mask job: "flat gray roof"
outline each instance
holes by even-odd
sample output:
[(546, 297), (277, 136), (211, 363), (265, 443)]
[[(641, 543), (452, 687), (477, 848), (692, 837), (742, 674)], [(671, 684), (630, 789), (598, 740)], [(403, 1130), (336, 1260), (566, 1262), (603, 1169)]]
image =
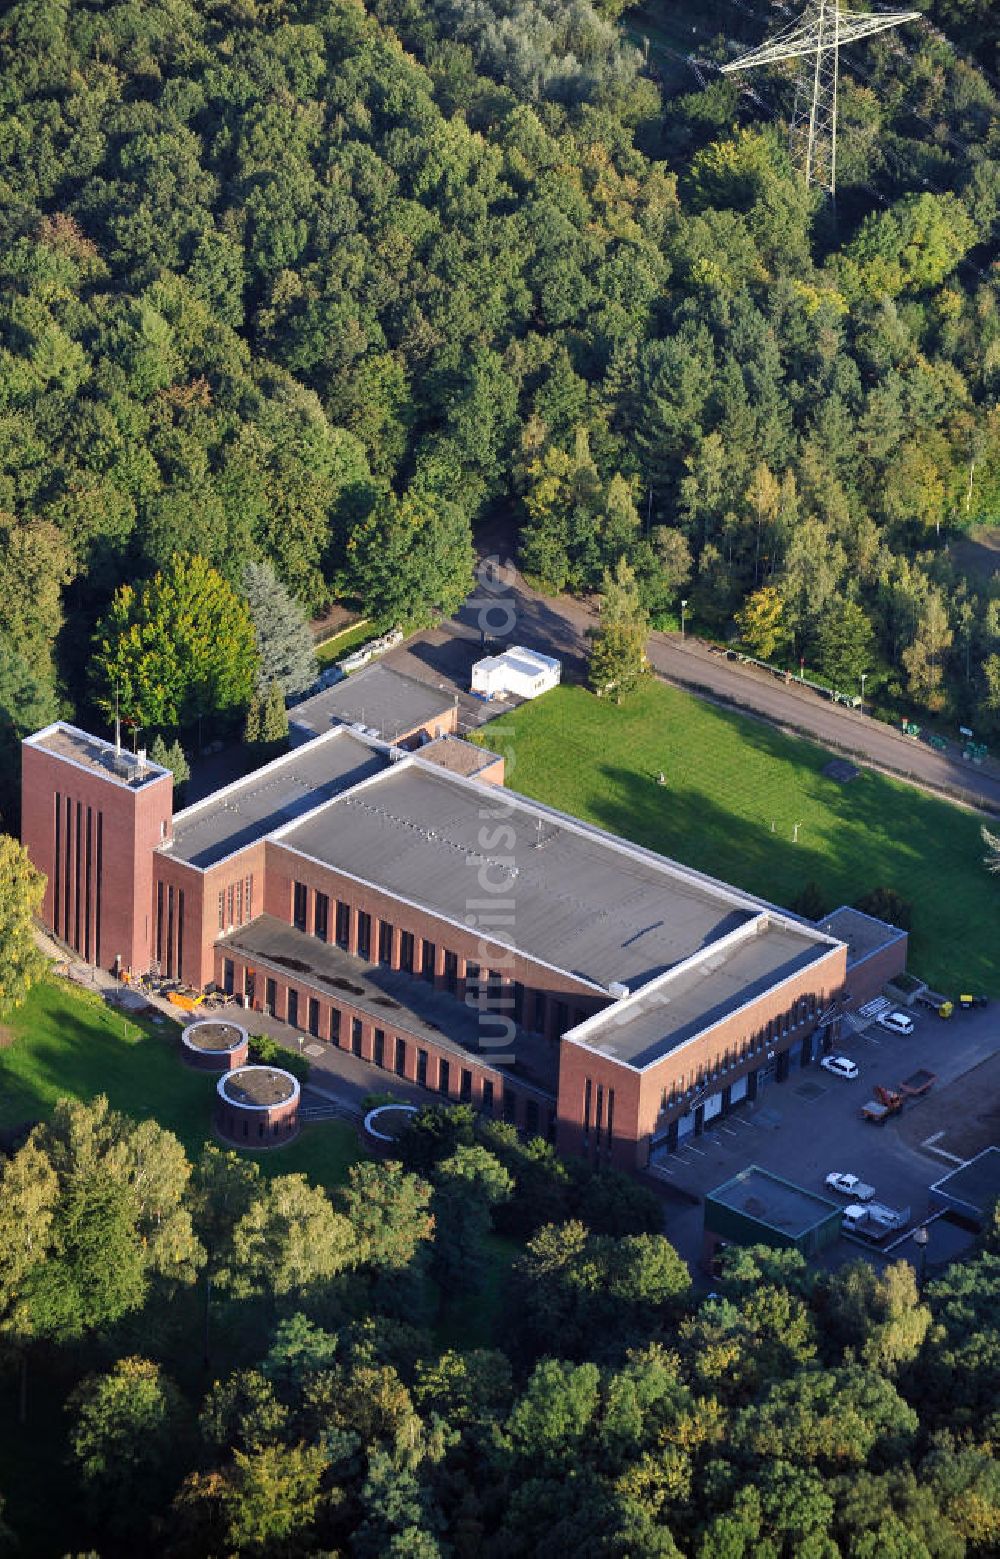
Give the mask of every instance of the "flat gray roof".
[[(273, 916), (263, 915), (218, 941), (219, 946), (241, 952), (262, 969), (272, 970), (286, 979), (297, 976), (333, 1000), (338, 998), (367, 1015), (388, 1033), (400, 1030), (450, 1051), (516, 1074), (545, 1093), (555, 1096), (558, 1063), (555, 1050), (540, 1036), (517, 1029), (512, 1040), (498, 1034), (497, 1027), (475, 1007), (413, 975), (368, 962), (294, 928)], [(514, 1059), (502, 1063), (497, 1057), (512, 1055)], [(349, 1044), (349, 1036), (341, 1035), (342, 1044)]]
[(345, 789), (388, 766), (388, 754), (371, 746), (344, 727), (315, 742), (310, 742), (175, 815), (171, 842), (160, 847), (162, 852), (203, 870), (332, 798)]
[(123, 749), (116, 749), (113, 743), (90, 734), (61, 720), (26, 738), (24, 745), (44, 750), (69, 761), (76, 765), (134, 790), (171, 772), (146, 758), (141, 765), (138, 756)]
[(278, 842), (463, 926), (481, 925), (483, 936), (500, 939), (533, 958), (605, 989), (614, 982), (641, 985), (762, 913), (754, 900), (558, 813), (500, 787), (486, 788), (410, 758), (280, 833)]
[(794, 1238), (798, 1238), (834, 1215), (842, 1216), (842, 1207), (819, 1195), (787, 1181), (752, 1164), (706, 1196), (706, 1203), (720, 1204)]
[(900, 940), (907, 934), (903, 930), (869, 915), (851, 906), (841, 906), (816, 923), (821, 931), (847, 944), (849, 967), (864, 960), (880, 949)]
[(332, 726), (361, 724), (390, 742), (447, 714), (453, 706), (453, 695), (445, 689), (439, 689), (405, 675), (378, 661), (362, 669), (333, 686), (298, 704), (290, 713), (290, 723), (320, 734)]
[(736, 936), (712, 948), (685, 967), (661, 977), (631, 1000), (618, 1004), (589, 1019), (574, 1032), (572, 1037), (599, 1052), (641, 1068), (711, 1027), (775, 985), (832, 952), (835, 948), (793, 925), (775, 921), (766, 914)]

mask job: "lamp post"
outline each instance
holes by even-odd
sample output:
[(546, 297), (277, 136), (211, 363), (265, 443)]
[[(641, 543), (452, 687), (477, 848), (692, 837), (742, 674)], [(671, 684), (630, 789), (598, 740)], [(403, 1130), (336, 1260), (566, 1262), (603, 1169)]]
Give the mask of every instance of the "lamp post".
[(865, 683), (868, 673), (860, 673), (861, 697), (861, 701), (860, 712), (863, 717), (864, 714), (864, 695)]
[(688, 603), (687, 599), (681, 599), (681, 629), (682, 643), (685, 638), (686, 608)]
[(919, 1251), (920, 1257), (918, 1276), (918, 1289), (922, 1294), (926, 1270), (926, 1252), (930, 1236), (927, 1227), (922, 1225), (916, 1229), (913, 1235), (913, 1240)]

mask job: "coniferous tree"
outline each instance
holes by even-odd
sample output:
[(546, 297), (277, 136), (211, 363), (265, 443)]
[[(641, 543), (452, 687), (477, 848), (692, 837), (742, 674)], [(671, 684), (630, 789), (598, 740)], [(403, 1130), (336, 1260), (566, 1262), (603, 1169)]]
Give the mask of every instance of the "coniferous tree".
[(275, 681), (287, 698), (302, 692), (316, 679), (317, 663), (312, 637), (303, 610), (267, 562), (255, 562), (247, 565), (243, 575), (243, 588), (253, 623), (259, 661), (256, 677), (257, 691), (263, 693)]
[(264, 745), (271, 748), (281, 747), (288, 739), (288, 717), (283, 692), (278, 682), (274, 679), (268, 686), (261, 711), (260, 732), (259, 740)]

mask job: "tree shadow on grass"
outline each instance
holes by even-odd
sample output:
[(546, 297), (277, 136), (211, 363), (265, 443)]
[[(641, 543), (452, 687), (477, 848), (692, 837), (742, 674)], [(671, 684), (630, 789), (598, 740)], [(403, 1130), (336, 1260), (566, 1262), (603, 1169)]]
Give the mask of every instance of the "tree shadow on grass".
[[(695, 788), (658, 784), (658, 775), (604, 764), (594, 769), (601, 782), (587, 802), (590, 816), (607, 829), (778, 905), (788, 906), (809, 880), (818, 883), (828, 910), (853, 901), (876, 886), (893, 886), (914, 905), (910, 963), (928, 980), (976, 978), (990, 991), (1000, 984), (1000, 963), (996, 951), (996, 896), (978, 863), (978, 818), (869, 774), (845, 789), (821, 778), (821, 784), (835, 789), (829, 800), (817, 793), (812, 804), (827, 807), (828, 821), (807, 817), (796, 843), (787, 822), (771, 831), (766, 814), (778, 809), (762, 797), (759, 823), (738, 815)], [(764, 732), (763, 745), (767, 749), (774, 733)]]

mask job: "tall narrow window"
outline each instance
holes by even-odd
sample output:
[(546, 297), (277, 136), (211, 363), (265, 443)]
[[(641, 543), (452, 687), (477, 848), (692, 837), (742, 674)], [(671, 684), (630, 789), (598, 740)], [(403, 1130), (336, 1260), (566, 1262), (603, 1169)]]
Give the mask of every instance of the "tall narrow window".
[(385, 1035), (383, 1030), (376, 1028), (374, 1031), (373, 1050), (373, 1060), (376, 1067), (383, 1068), (385, 1064), (384, 1054), (385, 1046)]
[(331, 1010), (330, 1025), (330, 1038), (332, 1043), (339, 1047), (340, 1043), (341, 1029), (341, 1010), (333, 1006)]
[(75, 830), (75, 853), (74, 894), (74, 927), (73, 946), (79, 952), (81, 939), (80, 928), (80, 908), (82, 865), (82, 821), (83, 809), (81, 801), (77, 801), (76, 807)]
[(252, 874), (246, 877), (245, 884), (245, 908), (247, 921), (251, 920), (253, 916), (252, 900), (253, 894), (253, 878)]
[(441, 1094), (448, 1095), (450, 1088), (450, 1063), (442, 1058), (439, 1062), (438, 1090)]
[(371, 915), (360, 910), (357, 919), (357, 953), (359, 957), (367, 961), (370, 957), (371, 951)]
[(158, 971), (162, 969), (163, 953), (163, 882), (158, 880), (156, 893), (155, 955)]
[(318, 1037), (320, 1030), (320, 1005), (318, 999), (314, 997), (310, 997), (308, 1003), (308, 1030), (311, 1035)]
[(351, 1049), (353, 1054), (357, 1057), (361, 1057), (362, 1053), (362, 1043), (363, 1029), (362, 1020), (354, 1018), (351, 1025)]
[(325, 942), (328, 937), (329, 897), (325, 894), (317, 892), (315, 898), (314, 925), (314, 933), (317, 938)]
[(393, 934), (393, 925), (385, 920), (380, 920), (378, 935), (378, 957), (379, 963), (386, 966), (391, 965)]
[(482, 1102), (482, 1108), (487, 1114), (492, 1114), (494, 1109), (494, 1082), (490, 1079), (484, 1079), (483, 1083)]
[(453, 993), (457, 990), (458, 976), (458, 963), (457, 954), (447, 949), (444, 954), (444, 982), (447, 990)]
[(583, 1128), (584, 1140), (586, 1141), (589, 1136), (591, 1121), (592, 1091), (592, 1083), (590, 1078), (586, 1078), (585, 1082), (584, 1103), (584, 1117)]
[(403, 930), (400, 935), (400, 967), (404, 972), (412, 973), (414, 969), (414, 934)]
[(236, 911), (235, 922), (238, 926), (243, 924), (243, 881), (241, 878), (236, 885)]
[(103, 812), (98, 809), (97, 818), (96, 864), (95, 923), (95, 962), (101, 964), (101, 951), (103, 868)]
[(350, 906), (345, 902), (338, 900), (336, 906), (336, 926), (335, 935), (337, 945), (345, 950), (349, 947), (350, 929)]
[(290, 1026), (297, 1027), (299, 1018), (299, 994), (297, 989), (289, 987), (287, 1001), (287, 1021)]
[(417, 1071), (416, 1080), (419, 1085), (426, 1087), (427, 1081), (427, 1070), (428, 1054), (426, 1050), (422, 1049), (418, 1049), (417, 1062)]
[(306, 932), (307, 920), (308, 889), (306, 885), (295, 881), (293, 896), (293, 922), (295, 929), (301, 932)]
[(609, 1088), (607, 1100), (607, 1137), (609, 1151), (612, 1143), (614, 1120), (615, 1092), (614, 1088)]
[(184, 890), (179, 888), (178, 893), (177, 924), (177, 973), (179, 978), (183, 978), (183, 945), (184, 923)]
[(71, 936), (71, 898), (72, 876), (72, 800), (67, 796), (65, 810), (65, 852), (64, 867), (65, 871), (64, 886), (64, 939), (69, 943)]
[(432, 941), (424, 939), (422, 945), (422, 959), (421, 970), (424, 980), (433, 984), (435, 975), (436, 947)]
[(92, 806), (87, 806), (85, 886), (85, 926), (84, 930), (85, 946), (85, 959), (90, 962), (91, 955), (92, 890), (92, 845), (93, 823)]
[(234, 884), (229, 884), (227, 891), (227, 918), (226, 922), (227, 926), (231, 928), (234, 924), (235, 898), (235, 891)]
[(167, 977), (171, 978), (174, 973), (174, 903), (175, 891), (173, 885), (168, 885), (167, 902), (166, 968)]
[(395, 1041), (394, 1070), (398, 1076), (405, 1076), (406, 1070), (406, 1046), (405, 1041), (401, 1038), (397, 1037)]
[(471, 1101), (472, 1095), (472, 1074), (470, 1070), (463, 1068), (460, 1075), (460, 1101), (467, 1102)]
[(53, 925), (56, 936), (60, 935), (61, 929), (61, 838), (62, 828), (61, 793), (55, 793), (54, 838), (54, 872)]
[(226, 923), (225, 920), (225, 893), (223, 891), (218, 893), (218, 925), (220, 932), (224, 932)]

